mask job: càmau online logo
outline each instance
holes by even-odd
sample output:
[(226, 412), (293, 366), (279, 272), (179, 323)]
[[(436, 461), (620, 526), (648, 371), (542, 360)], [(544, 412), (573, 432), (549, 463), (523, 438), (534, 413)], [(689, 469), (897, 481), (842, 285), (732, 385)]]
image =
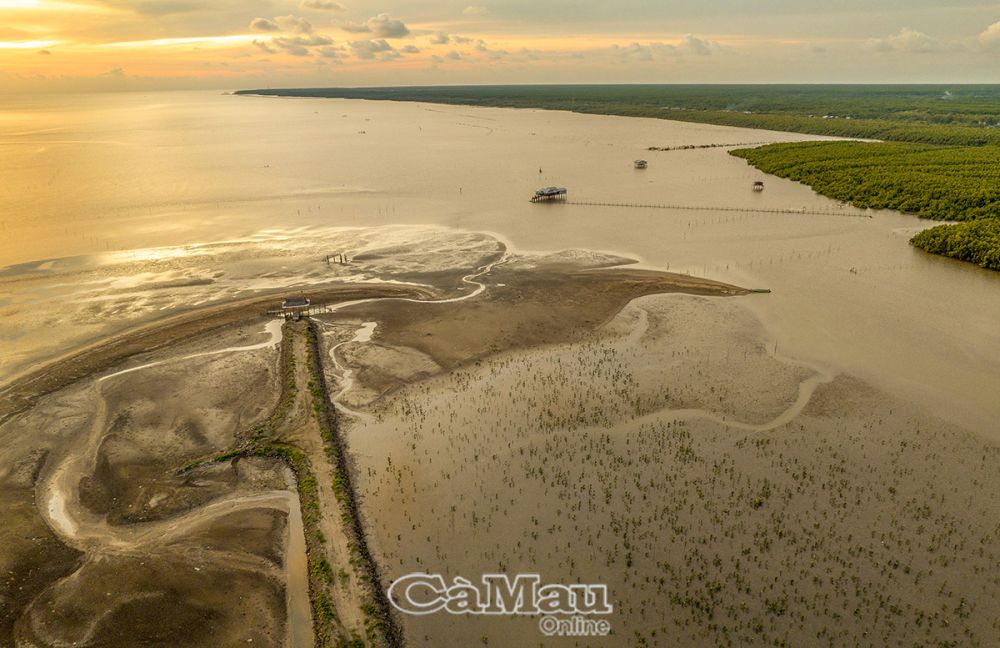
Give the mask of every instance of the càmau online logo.
[(607, 586), (598, 584), (542, 584), (539, 574), (522, 574), (511, 577), (506, 574), (484, 574), (478, 584), (461, 577), (455, 577), (450, 584), (440, 574), (412, 573), (393, 580), (387, 591), (389, 601), (398, 610), (409, 615), (425, 615), (444, 611), (451, 614), (496, 615), (610, 615), (614, 608), (608, 601)]

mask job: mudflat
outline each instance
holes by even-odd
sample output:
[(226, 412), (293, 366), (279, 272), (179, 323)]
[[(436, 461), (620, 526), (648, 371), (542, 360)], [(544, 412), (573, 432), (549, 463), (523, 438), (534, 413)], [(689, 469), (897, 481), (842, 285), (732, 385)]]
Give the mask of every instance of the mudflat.
[[(5, 562), (24, 576), (3, 595), (10, 605), (2, 635), (21, 644), (175, 645), (198, 627), (197, 645), (255, 642), (301, 645), (316, 636), (325, 641), (355, 637), (386, 646), (400, 642), (390, 629), (401, 621), (379, 609), (384, 583), (371, 581), (382, 565), (366, 567), (369, 514), (381, 520), (381, 512), (344, 506), (343, 484), (356, 480), (357, 459), (348, 447), (333, 445), (327, 425), (346, 434), (353, 424), (350, 410), (319, 416), (323, 402), (341, 405), (366, 392), (379, 400), (435, 374), (446, 374), (510, 351), (542, 348), (595, 335), (637, 296), (669, 292), (722, 296), (745, 295), (739, 287), (676, 274), (629, 268), (628, 260), (584, 252), (544, 256), (511, 256), (502, 250), (494, 255), (470, 257), (473, 265), (423, 274), (421, 284), (318, 285), (304, 292), (329, 310), (315, 319), (325, 360), (310, 356), (308, 327), (260, 317), (261, 309), (276, 300), (271, 294), (209, 306), (136, 328), (49, 365), (7, 387), (6, 421), (0, 427), (13, 470), (7, 473), (1, 493), (15, 512)], [(354, 366), (355, 379), (344, 375), (345, 363), (361, 349), (396, 350), (373, 359), (426, 358), (433, 371), (406, 375), (404, 361), (383, 368)], [(358, 340), (354, 321), (374, 319), (376, 339)], [(341, 451), (351, 452), (346, 474), (335, 459)], [(241, 593), (237, 605), (230, 600), (234, 582)], [(165, 604), (177, 613), (162, 615)]]
[[(615, 609), (608, 645), (989, 645), (1000, 631), (996, 419), (996, 276), (917, 254), (905, 242), (922, 225), (906, 216), (842, 208), (794, 183), (768, 178), (766, 192), (750, 192), (757, 173), (727, 155), (723, 142), (795, 140), (803, 136), (646, 120), (504, 110), (240, 98), (244, 121), (224, 119), (232, 98), (202, 98), (183, 110), (210, 107), (225, 138), (240, 139), (223, 125), (278, 125), (285, 170), (261, 172), (259, 159), (229, 159), (239, 183), (216, 183), (135, 213), (133, 196), (67, 188), (82, 200), (70, 224), (54, 203), (38, 204), (40, 218), (14, 227), (4, 249), (20, 264), (0, 270), (0, 315), (7, 324), (0, 409), (0, 497), (10, 520), (0, 532), (0, 645), (304, 645), (357, 638), (374, 645), (504, 644), (549, 645), (532, 619), (386, 616), (383, 589), (394, 577), (417, 570), (476, 577), (485, 572), (541, 572), (548, 582), (604, 581)], [(581, 201), (689, 204), (692, 210), (528, 204), (538, 184), (566, 183)], [(306, 296), (322, 308), (304, 325), (263, 317), (286, 296)], [(307, 156), (296, 143), (319, 125), (330, 132), (336, 155), (320, 140)], [(150, 236), (145, 220), (175, 217), (179, 229)], [(651, 145), (676, 149), (655, 152), (642, 175), (630, 163)], [(80, 236), (99, 219), (107, 239)]]

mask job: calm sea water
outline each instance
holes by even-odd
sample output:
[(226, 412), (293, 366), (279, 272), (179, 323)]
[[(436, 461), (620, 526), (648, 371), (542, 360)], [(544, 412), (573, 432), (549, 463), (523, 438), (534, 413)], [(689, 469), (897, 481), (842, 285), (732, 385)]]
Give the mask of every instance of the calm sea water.
[[(170, 301), (132, 302), (141, 306), (60, 317), (61, 304), (83, 299), (99, 301), (140, 294), (146, 282), (164, 288), (162, 271), (144, 272), (143, 263), (172, 253), (148, 248), (239, 240), (251, 246), (275, 237), (314, 237), (314, 228), (425, 224), (496, 233), (523, 251), (577, 247), (620, 252), (652, 266), (773, 290), (772, 294), (742, 300), (765, 322), (781, 352), (842, 368), (980, 433), (1000, 437), (1000, 275), (921, 253), (907, 245), (908, 237), (929, 223), (892, 212), (863, 217), (794, 183), (766, 177), (766, 191), (754, 194), (749, 185), (762, 176), (720, 148), (670, 152), (647, 152), (647, 147), (801, 140), (804, 136), (664, 121), (543, 112), (336, 100), (248, 97), (198, 92), (0, 98), (0, 335), (7, 359), (0, 361), (0, 383), (35, 362), (178, 306)], [(539, 185), (564, 184), (576, 200), (831, 211), (829, 215), (528, 204), (527, 198)], [(123, 263), (128, 260), (126, 287), (118, 270), (99, 298), (79, 277), (80, 270)], [(643, 157), (651, 163), (644, 172), (633, 169), (632, 160)]]

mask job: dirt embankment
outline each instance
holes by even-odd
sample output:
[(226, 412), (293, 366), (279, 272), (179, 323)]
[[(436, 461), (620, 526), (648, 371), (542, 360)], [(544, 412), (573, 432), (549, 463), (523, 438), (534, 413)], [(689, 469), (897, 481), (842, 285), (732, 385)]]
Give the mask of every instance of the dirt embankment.
[(240, 447), (216, 457), (216, 461), (240, 460), (244, 457), (278, 457), (288, 464), (296, 477), (308, 570), (308, 587), (313, 633), (317, 645), (346, 645), (361, 642), (367, 645), (393, 647), (402, 645), (401, 635), (382, 592), (378, 570), (367, 547), (353, 488), (346, 445), (339, 432), (337, 414), (331, 402), (323, 371), (319, 338), (311, 323), (302, 321), (284, 323), (282, 340), (283, 397), (267, 422), (255, 428), (239, 443)]
[(339, 488), (339, 502), (343, 512), (344, 531), (350, 541), (356, 561), (352, 561), (365, 592), (365, 598), (375, 606), (370, 615), (375, 618), (365, 619), (371, 627), (369, 634), (376, 634), (376, 641), (383, 640), (388, 647), (393, 648), (403, 645), (402, 633), (393, 614), (383, 586), (379, 568), (368, 545), (355, 487), (354, 471), (345, 436), (340, 429), (337, 411), (332, 403), (324, 369), (323, 358), (328, 354), (323, 350), (322, 336), (315, 324), (310, 322), (308, 334), (310, 366), (319, 397), (316, 410), (316, 418), (323, 432), (324, 450), (332, 465), (335, 477), (334, 482)]
[(353, 559), (351, 526), (349, 517), (342, 514), (340, 498), (335, 489), (339, 481), (335, 460), (327, 448), (328, 424), (322, 404), (327, 397), (314, 379), (313, 353), (305, 322), (286, 323), (283, 344), (290, 349), (294, 367), (295, 395), (286, 414), (276, 427), (276, 441), (296, 447), (304, 456), (304, 474), (299, 475), (299, 489), (307, 491), (302, 502), (310, 569), (310, 597), (312, 601), (314, 630), (319, 643), (345, 641), (366, 636), (366, 620), (363, 610), (368, 594)]

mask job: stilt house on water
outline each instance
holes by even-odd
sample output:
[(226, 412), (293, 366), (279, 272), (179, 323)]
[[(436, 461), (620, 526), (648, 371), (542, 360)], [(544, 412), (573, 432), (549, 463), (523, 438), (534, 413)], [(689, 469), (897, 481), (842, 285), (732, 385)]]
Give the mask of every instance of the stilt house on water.
[(562, 187), (556, 187), (548, 187), (537, 190), (531, 199), (531, 202), (537, 202), (559, 200), (565, 199), (567, 194), (567, 189)]

